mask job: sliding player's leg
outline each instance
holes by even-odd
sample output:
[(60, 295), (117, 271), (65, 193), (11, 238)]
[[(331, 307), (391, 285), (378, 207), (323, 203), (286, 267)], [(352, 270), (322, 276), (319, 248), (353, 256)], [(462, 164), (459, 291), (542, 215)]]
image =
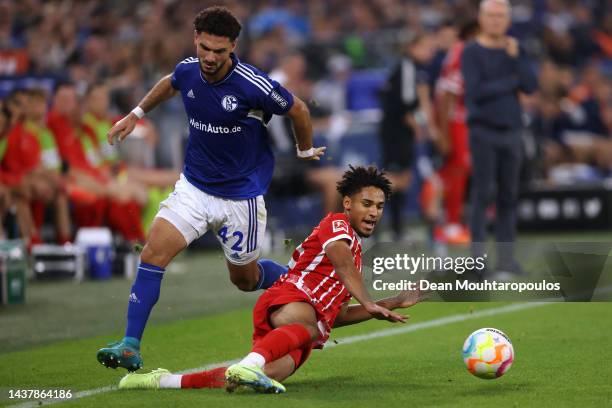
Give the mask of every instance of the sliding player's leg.
[[(228, 367), (219, 367), (194, 373), (184, 374), (173, 374), (166, 370), (161, 368), (145, 374), (129, 373), (120, 380), (119, 389), (183, 389), (222, 388), (226, 388), (225, 373)], [(285, 356), (280, 359), (265, 365), (263, 370), (266, 376), (277, 381), (283, 381), (295, 372), (296, 368), (296, 357), (300, 362), (303, 356), (310, 352), (302, 349)]]
[[(319, 337), (315, 311), (301, 292), (277, 288), (264, 292), (257, 301), (253, 313), (253, 322), (255, 330), (253, 337), (254, 345), (252, 351), (241, 363), (234, 365), (228, 376), (230, 380), (229, 389), (233, 389), (239, 385), (247, 385), (261, 392), (284, 392), (284, 387), (279, 383), (294, 373), (309, 357), (312, 345), (311, 341), (313, 336)], [(185, 375), (173, 374), (166, 370), (159, 369), (147, 374), (130, 373), (121, 380), (118, 388), (125, 389), (195, 388), (218, 388), (226, 386), (226, 376), (230, 370), (226, 366)], [(258, 361), (263, 358), (263, 365), (258, 367), (258, 362), (252, 363), (247, 360), (254, 358)]]
[[(316, 312), (310, 304), (298, 299), (296, 301), (281, 305), (266, 305), (276, 294), (267, 296), (269, 292), (265, 292), (258, 301), (254, 311), (254, 322), (255, 328), (254, 345), (250, 353), (238, 363), (230, 366), (226, 372), (226, 378), (228, 382), (228, 391), (238, 386), (248, 386), (258, 392), (267, 393), (280, 393), (285, 392), (285, 387), (274, 378), (286, 378), (290, 371), (285, 367), (269, 367), (270, 372), (274, 377), (267, 376), (264, 369), (267, 365), (286, 357), (292, 358), (295, 367), (299, 366), (308, 355), (305, 351), (296, 356), (296, 350), (310, 350), (311, 343), (319, 337)], [(297, 365), (295, 359), (299, 359)], [(266, 309), (265, 313), (261, 313)]]

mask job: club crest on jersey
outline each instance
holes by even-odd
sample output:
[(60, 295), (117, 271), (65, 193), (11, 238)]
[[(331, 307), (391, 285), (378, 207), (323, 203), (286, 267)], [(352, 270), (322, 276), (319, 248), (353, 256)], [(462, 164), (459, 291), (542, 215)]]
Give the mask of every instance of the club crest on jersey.
[(349, 231), (348, 224), (343, 220), (334, 220), (332, 226), (333, 231), (334, 233), (342, 231), (346, 232), (348, 235)]
[(221, 103), (223, 107), (227, 112), (231, 112), (235, 110), (238, 106), (238, 102), (237, 98), (233, 95), (225, 95), (223, 98)]

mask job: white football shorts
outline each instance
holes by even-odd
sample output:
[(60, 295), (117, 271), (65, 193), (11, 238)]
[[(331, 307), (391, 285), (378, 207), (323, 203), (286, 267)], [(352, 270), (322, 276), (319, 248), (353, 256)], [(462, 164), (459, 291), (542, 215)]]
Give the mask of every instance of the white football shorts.
[(156, 216), (163, 218), (175, 226), (183, 235), (188, 245), (211, 229), (221, 244), (227, 260), (233, 264), (240, 265), (246, 264), (258, 258), (265, 231), (267, 215), (264, 199), (262, 195), (250, 199), (236, 200), (213, 196), (204, 192), (193, 185), (181, 174), (174, 190), (167, 199), (160, 203), (160, 208)]

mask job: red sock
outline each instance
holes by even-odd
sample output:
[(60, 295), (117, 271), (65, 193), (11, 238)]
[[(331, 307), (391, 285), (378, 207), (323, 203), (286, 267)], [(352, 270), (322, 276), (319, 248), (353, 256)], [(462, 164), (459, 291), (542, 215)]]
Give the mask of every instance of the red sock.
[(228, 367), (220, 367), (214, 369), (195, 373), (182, 375), (181, 380), (181, 388), (221, 388), (225, 387), (225, 372)]
[(43, 242), (39, 233), (40, 232), (35, 232), (30, 238), (30, 243), (34, 245), (35, 244), (42, 244)]
[(129, 201), (126, 206), (126, 215), (130, 222), (130, 227), (131, 235), (130, 240), (143, 242), (145, 241), (144, 230), (142, 224), (142, 209), (138, 202), (134, 201)]
[(43, 202), (39, 201), (33, 201), (35, 202), (31, 202), (31, 207), (32, 215), (35, 227), (38, 229), (42, 228), (41, 227), (44, 222), (45, 210), (45, 205)]
[(266, 362), (274, 361), (280, 358), (294, 350), (301, 348), (307, 345), (311, 342), (311, 338), (307, 329), (302, 325), (297, 323), (280, 327), (275, 329), (269, 333), (262, 339), (256, 343), (251, 352), (257, 353), (263, 356)]
[(134, 201), (123, 203), (116, 201), (112, 201), (109, 207), (108, 218), (109, 224), (111, 228), (117, 231), (128, 241), (144, 241), (144, 235), (140, 216), (141, 212), (140, 206)]
[(58, 234), (57, 237), (57, 242), (59, 245), (63, 245), (71, 242), (70, 238), (71, 237), (66, 235), (60, 234)]
[(77, 228), (84, 227), (97, 227), (103, 225), (104, 215), (107, 204), (105, 199), (99, 198), (92, 201), (79, 201), (77, 200), (73, 201), (73, 211), (75, 222)]

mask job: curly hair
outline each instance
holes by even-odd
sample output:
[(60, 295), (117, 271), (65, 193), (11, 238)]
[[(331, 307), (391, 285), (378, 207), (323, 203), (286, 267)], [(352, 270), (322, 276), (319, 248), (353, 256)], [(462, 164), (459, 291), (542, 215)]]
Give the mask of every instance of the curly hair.
[(228, 8), (219, 6), (213, 6), (205, 9), (198, 13), (194, 20), (194, 29), (199, 34), (203, 32), (222, 37), (227, 37), (233, 42), (239, 36), (242, 26)]
[(374, 166), (365, 167), (361, 166), (355, 167), (349, 165), (349, 169), (344, 173), (342, 178), (337, 184), (337, 191), (343, 196), (351, 196), (359, 192), (363, 188), (372, 186), (381, 189), (385, 195), (385, 199), (388, 200), (391, 194), (391, 183), (386, 176), (384, 171), (380, 171)]

